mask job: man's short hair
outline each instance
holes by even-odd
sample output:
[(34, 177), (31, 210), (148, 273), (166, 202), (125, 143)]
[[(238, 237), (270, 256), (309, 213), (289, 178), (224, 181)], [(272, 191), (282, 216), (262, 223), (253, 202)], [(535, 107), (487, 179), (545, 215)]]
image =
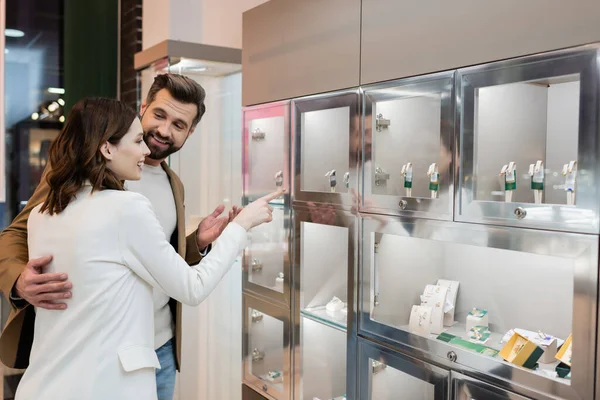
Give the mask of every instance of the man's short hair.
[(154, 101), (158, 92), (165, 88), (173, 98), (180, 102), (188, 104), (195, 104), (197, 107), (197, 114), (193, 121), (192, 127), (195, 127), (206, 111), (206, 107), (204, 103), (206, 95), (204, 88), (198, 83), (192, 79), (183, 75), (167, 73), (158, 75), (154, 78), (154, 81), (148, 92), (146, 102), (148, 106)]

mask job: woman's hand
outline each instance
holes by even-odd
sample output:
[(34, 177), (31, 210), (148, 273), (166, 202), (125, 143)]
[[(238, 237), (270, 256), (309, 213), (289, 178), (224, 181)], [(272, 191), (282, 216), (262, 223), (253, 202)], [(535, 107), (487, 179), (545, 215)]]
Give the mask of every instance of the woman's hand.
[(269, 202), (281, 196), (286, 192), (282, 189), (256, 200), (245, 207), (241, 211), (232, 221), (237, 223), (248, 231), (250, 229), (263, 223), (272, 221), (272, 212), (273, 208), (269, 205)]

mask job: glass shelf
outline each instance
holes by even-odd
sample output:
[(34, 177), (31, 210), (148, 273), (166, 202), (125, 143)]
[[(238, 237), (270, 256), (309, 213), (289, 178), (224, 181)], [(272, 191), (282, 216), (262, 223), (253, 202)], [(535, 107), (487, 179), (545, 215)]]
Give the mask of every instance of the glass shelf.
[(330, 311), (326, 309), (326, 306), (321, 306), (308, 309), (301, 310), (301, 315), (306, 318), (334, 327), (341, 330), (346, 331), (347, 327), (347, 309), (341, 311)]

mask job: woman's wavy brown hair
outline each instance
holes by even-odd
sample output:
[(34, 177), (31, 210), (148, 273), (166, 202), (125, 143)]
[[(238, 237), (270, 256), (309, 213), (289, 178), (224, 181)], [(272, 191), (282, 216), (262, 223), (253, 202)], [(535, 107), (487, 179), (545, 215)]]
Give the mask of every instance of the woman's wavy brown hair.
[(50, 170), (45, 177), (50, 187), (50, 191), (40, 211), (47, 212), (51, 215), (61, 213), (73, 199), (86, 182), (90, 183), (93, 191), (106, 189), (123, 190), (123, 183), (106, 165), (106, 161), (100, 150), (102, 145), (107, 142), (116, 145), (128, 131), (136, 116), (133, 110), (119, 101), (106, 98), (86, 98), (78, 102), (69, 112), (65, 125), (49, 150), (49, 160)]

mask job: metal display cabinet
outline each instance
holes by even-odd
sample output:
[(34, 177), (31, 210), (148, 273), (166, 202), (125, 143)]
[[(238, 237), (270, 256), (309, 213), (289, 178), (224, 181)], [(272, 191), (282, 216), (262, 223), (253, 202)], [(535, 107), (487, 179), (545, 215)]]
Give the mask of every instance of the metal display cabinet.
[[(373, 216), (364, 216), (361, 221), (362, 239), (361, 265), (360, 332), (367, 336), (419, 350), (420, 355), (451, 361), (450, 366), (460, 370), (461, 366), (544, 393), (568, 399), (588, 399), (593, 397), (594, 379), (594, 357), (596, 346), (596, 307), (598, 275), (598, 236), (591, 235), (456, 223), (430, 220)], [(535, 336), (541, 332), (556, 339), (554, 351), (549, 346), (547, 356), (529, 368), (519, 364), (504, 362), (501, 351), (507, 345), (516, 329), (526, 330)], [(557, 350), (572, 335), (572, 375), (570, 379), (561, 378), (555, 371), (558, 362), (555, 358)], [(472, 328), (485, 326), (478, 337)]]
[(449, 385), (449, 371), (440, 368), (423, 361), (395, 352), (387, 348), (359, 338), (359, 380), (360, 400), (392, 400), (400, 398), (417, 399), (444, 400), (448, 399)]
[(362, 102), (364, 118), (364, 157), (361, 176), (365, 179), (362, 185), (363, 200), (360, 211), (449, 220), (453, 219), (453, 197), (454, 170), (452, 161), (454, 134), (454, 116), (453, 99), (454, 71), (374, 85), (365, 88)]
[(293, 199), (295, 203), (326, 203), (349, 209), (358, 202), (358, 166), (361, 149), (359, 101), (359, 90), (347, 90), (301, 98), (292, 100), (293, 125), (292, 138), (294, 144), (292, 172), (294, 176)]
[(243, 382), (248, 385), (269, 399), (284, 400), (291, 399), (292, 380), (291, 361), (291, 324), (289, 310), (274, 305), (247, 294), (243, 294)]
[(295, 312), (294, 352), (295, 356), (295, 399), (310, 400), (344, 399), (353, 392), (355, 350), (347, 344), (351, 341), (355, 297), (353, 291), (354, 275), (356, 259), (356, 217), (349, 213), (336, 209), (331, 205), (315, 204), (308, 207), (293, 207), (294, 232)]
[(243, 108), (244, 129), (243, 134), (244, 141), (243, 164), (244, 199), (246, 204), (281, 188), (286, 189), (286, 194), (280, 198), (273, 200), (273, 204), (289, 205), (290, 187), (290, 124), (289, 117), (290, 101), (284, 101)]
[(456, 220), (460, 221), (598, 234), (600, 203), (598, 184), (600, 177), (599, 155), (600, 133), (600, 83), (598, 46), (585, 46), (577, 48), (477, 66), (458, 70), (456, 82), (457, 103), (456, 126), (460, 136), (458, 181), (456, 188)]

